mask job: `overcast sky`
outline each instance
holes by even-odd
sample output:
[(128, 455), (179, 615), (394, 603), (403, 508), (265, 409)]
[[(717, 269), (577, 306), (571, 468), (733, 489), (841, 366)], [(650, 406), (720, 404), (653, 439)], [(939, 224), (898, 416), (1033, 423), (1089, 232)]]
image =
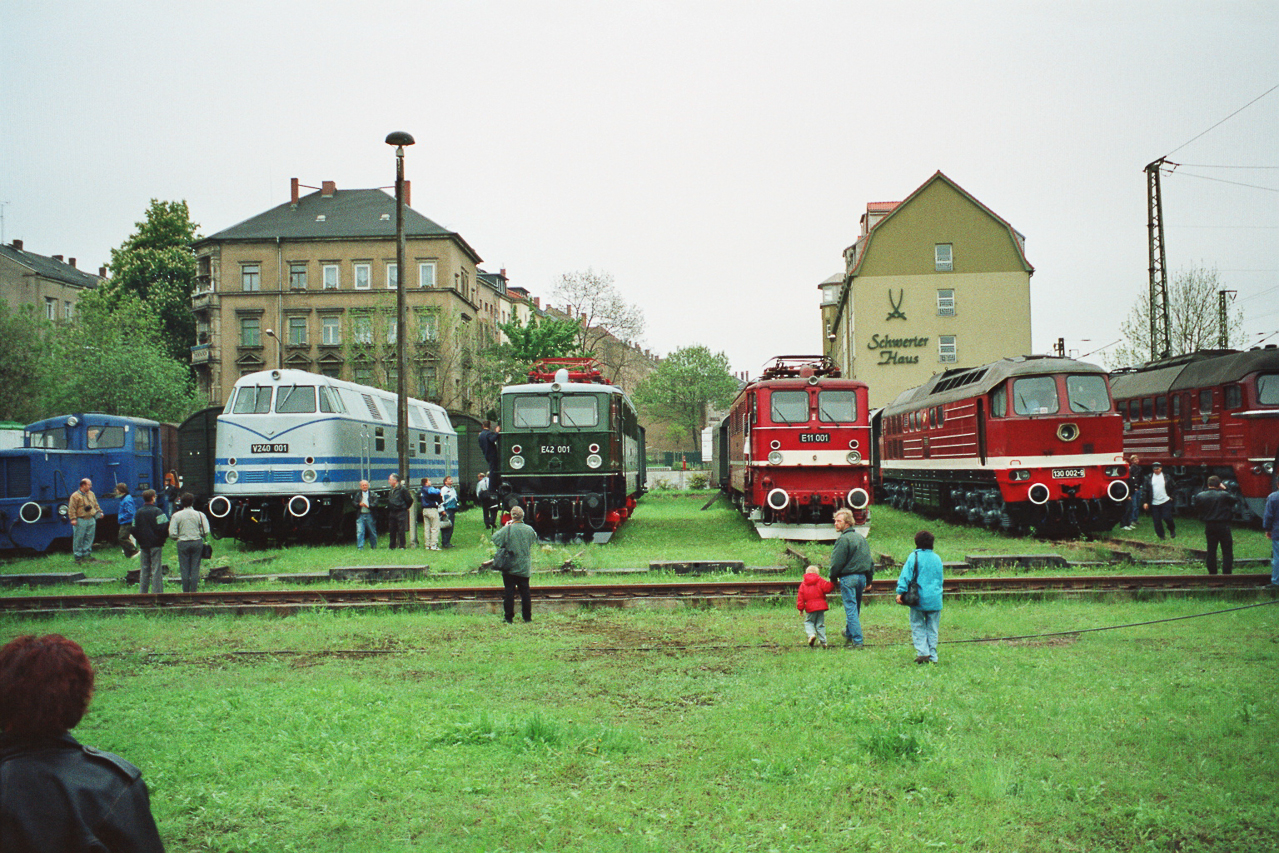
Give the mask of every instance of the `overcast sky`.
[(700, 2), (128, 2), (0, 2), (0, 190), (4, 237), (40, 254), (73, 256), (94, 271), (133, 230), (151, 199), (184, 199), (206, 235), (288, 200), (289, 180), (362, 189), (394, 183), (394, 153), (382, 140), (394, 129), (416, 136), (406, 158), (414, 209), (461, 234), (493, 270), (546, 299), (560, 273), (591, 268), (613, 274), (620, 292), (647, 316), (646, 345), (662, 354), (696, 343), (727, 353), (735, 370), (755, 373), (771, 355), (820, 352), (819, 282), (842, 270), (841, 251), (853, 242), (867, 202), (901, 200), (939, 169), (1023, 233), (1032, 265), (1033, 347), (1047, 353), (1059, 336), (1081, 355), (1117, 340), (1119, 324), (1148, 284), (1145, 165), (1164, 155), (1184, 165), (1163, 181), (1168, 268), (1214, 265), (1243, 308), (1248, 341), (1279, 337), (1279, 90), (1221, 121), (1279, 84), (1279, 4), (1271, 2)]

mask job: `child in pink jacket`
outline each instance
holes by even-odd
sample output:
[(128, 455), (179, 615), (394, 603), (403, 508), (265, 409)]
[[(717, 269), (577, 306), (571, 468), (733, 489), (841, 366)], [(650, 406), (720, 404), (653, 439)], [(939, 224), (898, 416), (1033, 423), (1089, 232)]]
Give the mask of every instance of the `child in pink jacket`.
[(797, 599), (797, 609), (806, 614), (804, 626), (808, 639), (808, 644), (811, 648), (819, 641), (822, 648), (826, 648), (825, 615), (828, 608), (826, 597), (834, 588), (833, 584), (821, 576), (817, 566), (808, 566), (799, 588)]

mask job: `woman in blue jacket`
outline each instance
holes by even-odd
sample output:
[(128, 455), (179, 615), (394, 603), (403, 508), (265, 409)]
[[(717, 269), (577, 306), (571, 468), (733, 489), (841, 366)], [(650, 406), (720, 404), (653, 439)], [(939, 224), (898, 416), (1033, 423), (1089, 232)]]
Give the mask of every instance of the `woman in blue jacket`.
[(934, 535), (927, 531), (921, 531), (915, 535), (916, 549), (906, 561), (896, 587), (896, 601), (902, 605), (902, 596), (913, 578), (919, 585), (919, 604), (910, 607), (909, 617), (913, 644), (917, 653), (916, 664), (936, 663), (940, 612), (942, 608), (943, 570), (942, 560), (933, 551)]

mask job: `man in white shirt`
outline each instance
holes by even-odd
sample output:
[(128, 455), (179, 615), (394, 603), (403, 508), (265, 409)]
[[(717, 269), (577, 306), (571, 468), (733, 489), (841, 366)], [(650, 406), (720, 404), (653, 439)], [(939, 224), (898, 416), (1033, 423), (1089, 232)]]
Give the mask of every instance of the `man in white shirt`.
[(360, 480), (360, 491), (355, 493), (353, 499), (357, 507), (356, 527), (357, 537), (357, 550), (363, 550), (366, 538), (369, 540), (370, 549), (376, 549), (377, 543), (377, 534), (376, 525), (372, 509), (373, 497), (370, 490), (370, 483), (366, 480)]
[(1147, 486), (1146, 502), (1142, 508), (1148, 510), (1153, 521), (1156, 534), (1160, 540), (1164, 539), (1164, 524), (1166, 524), (1171, 538), (1176, 538), (1175, 524), (1173, 516), (1174, 503), (1171, 498), (1170, 489), (1173, 481), (1164, 475), (1161, 463), (1156, 461), (1151, 464), (1152, 473)]

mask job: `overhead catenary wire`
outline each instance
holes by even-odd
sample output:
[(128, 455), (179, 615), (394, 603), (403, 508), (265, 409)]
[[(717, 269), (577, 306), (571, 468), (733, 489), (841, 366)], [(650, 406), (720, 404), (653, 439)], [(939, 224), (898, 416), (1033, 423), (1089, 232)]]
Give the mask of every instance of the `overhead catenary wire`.
[(1225, 117), (1181, 145), (1165, 154), (1163, 160), (1200, 138), (1273, 92), (1279, 88), (1279, 84), (1277, 84)]

